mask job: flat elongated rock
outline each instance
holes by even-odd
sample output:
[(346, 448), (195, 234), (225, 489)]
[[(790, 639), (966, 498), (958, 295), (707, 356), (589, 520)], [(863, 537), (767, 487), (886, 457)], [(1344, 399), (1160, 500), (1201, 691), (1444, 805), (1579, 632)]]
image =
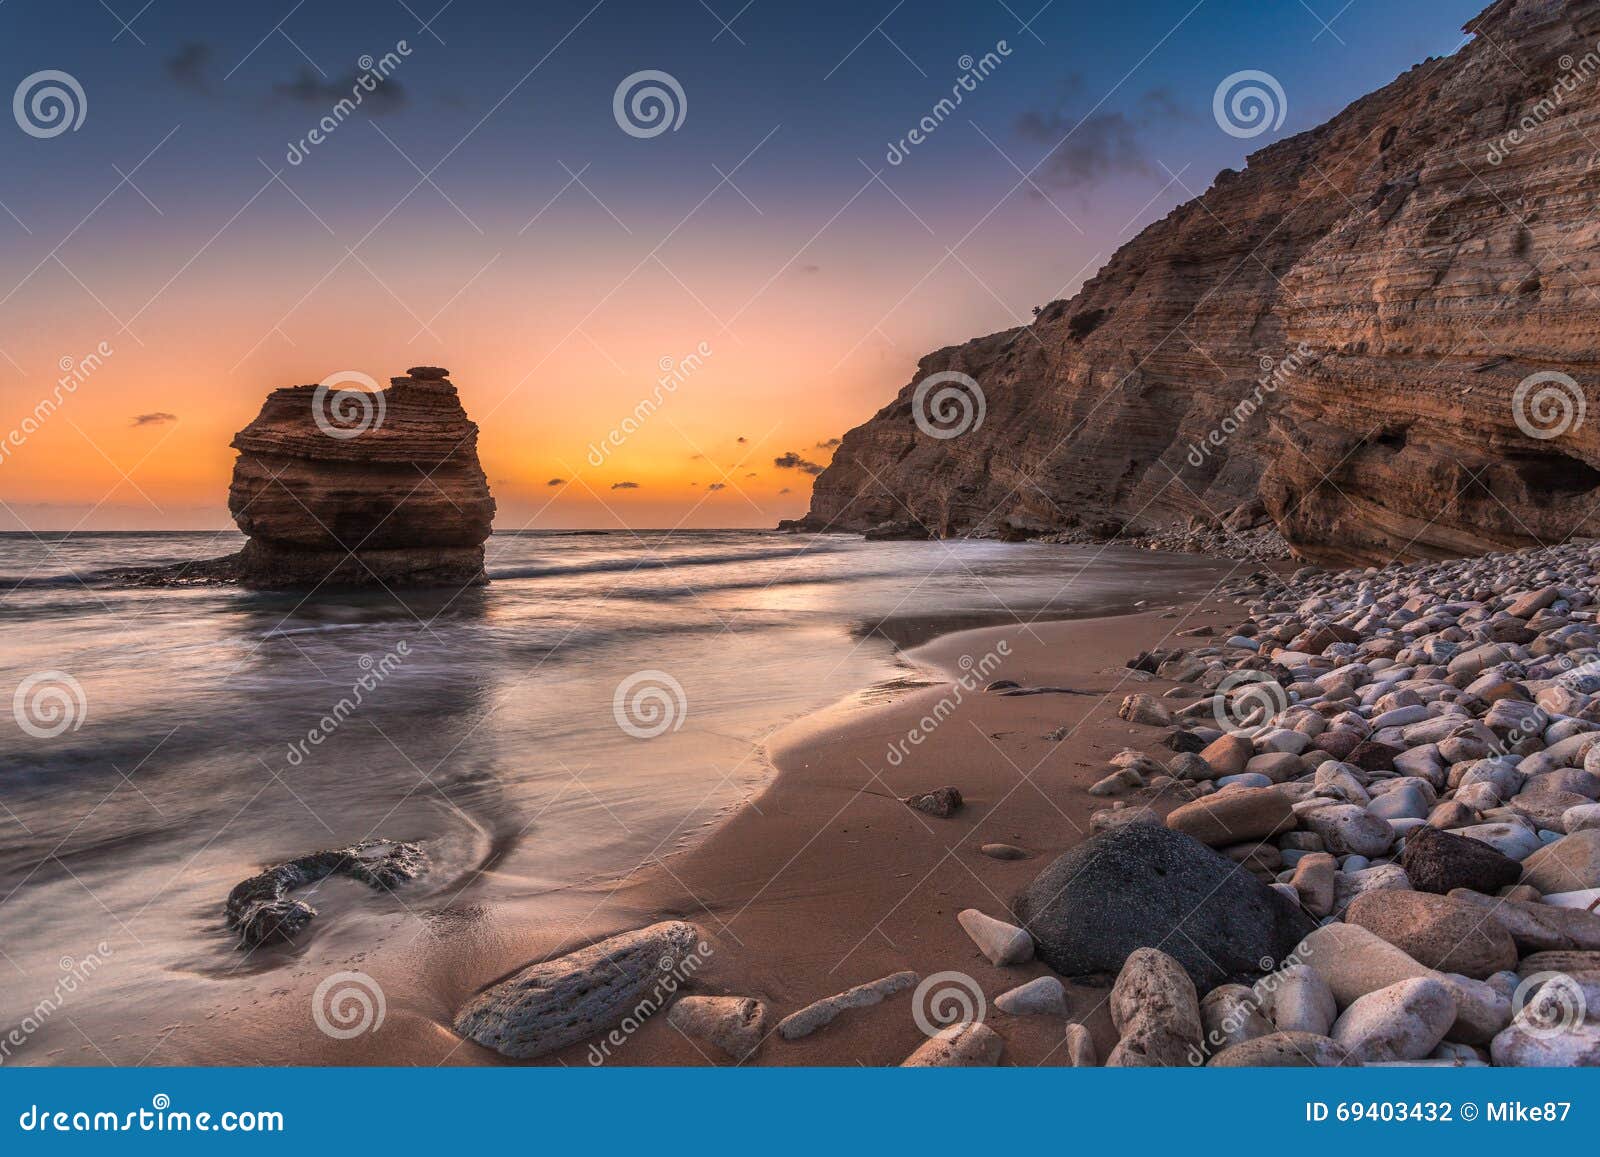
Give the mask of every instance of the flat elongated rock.
[(1365, 928), (1350, 924), (1334, 923), (1316, 929), (1294, 949), (1294, 959), (1305, 964), (1318, 973), (1327, 984), (1339, 1006), (1345, 1008), (1364, 995), (1407, 979), (1432, 975), (1432, 971), (1398, 948)]
[(604, 940), (574, 953), (530, 966), (473, 997), (454, 1017), (456, 1032), (516, 1060), (538, 1057), (618, 1026), (626, 1017), (647, 1017), (671, 999), (679, 970), (697, 949), (701, 935), (694, 925), (680, 921), (666, 921)]
[(1225, 790), (1180, 806), (1166, 816), (1166, 826), (1190, 836), (1209, 846), (1222, 847), (1266, 838), (1279, 832), (1291, 830), (1296, 823), (1290, 801), (1279, 791), (1272, 787), (1247, 788)]
[(1230, 980), (1251, 980), (1288, 953), (1314, 924), (1293, 904), (1237, 865), (1192, 838), (1166, 828), (1140, 824), (1116, 828), (1088, 840), (1058, 857), (1018, 897), (1013, 910), (1035, 941), (1038, 957), (1064, 976), (1119, 972), (1133, 950), (1155, 946), (1176, 958), (1205, 991)]
[(1600, 1067), (1600, 1022), (1577, 1023), (1567, 1031), (1553, 1034), (1536, 1031), (1520, 1022), (1515, 1022), (1493, 1039), (1491, 1049), (1494, 1065), (1504, 1067)]
[(1452, 898), (1463, 904), (1472, 906), (1486, 919), (1497, 924), (1509, 934), (1519, 950), (1525, 953), (1559, 950), (1600, 950), (1600, 916), (1587, 910), (1499, 897), (1491, 897), (1463, 889), (1451, 893)]
[(840, 1013), (877, 1004), (887, 997), (916, 985), (919, 979), (918, 974), (911, 971), (901, 971), (815, 1002), (784, 1018), (778, 1025), (778, 1032), (787, 1040), (800, 1039), (833, 1021)]
[(902, 1063), (902, 1067), (971, 1067), (992, 1066), (997, 1064), (1003, 1052), (1004, 1040), (999, 1034), (982, 1022), (961, 1022), (946, 1027), (925, 1042)]
[(1456, 972), (1478, 979), (1514, 968), (1519, 954), (1511, 936), (1493, 920), (1485, 920), (1481, 909), (1450, 897), (1412, 891), (1388, 890), (1365, 894), (1351, 903), (1344, 916), (1348, 923), (1364, 927), (1400, 948), (1418, 962), (1441, 971)]
[(1563, 892), (1600, 886), (1600, 829), (1590, 829), (1567, 836), (1532, 853), (1523, 862), (1523, 882), (1532, 885), (1542, 893)]
[(1405, 980), (1362, 996), (1349, 1006), (1334, 1025), (1332, 1038), (1345, 1049), (1351, 1061), (1370, 1062), (1420, 1060), (1427, 1057), (1442, 1040), (1457, 1017), (1456, 999), (1450, 986), (1438, 977), (1422, 977)]

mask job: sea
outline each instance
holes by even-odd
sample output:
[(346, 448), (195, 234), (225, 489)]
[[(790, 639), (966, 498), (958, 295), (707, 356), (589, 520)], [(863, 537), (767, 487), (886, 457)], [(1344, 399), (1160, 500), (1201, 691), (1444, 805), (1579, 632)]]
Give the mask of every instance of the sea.
[[(105, 580), (106, 572), (216, 557), (243, 545), (237, 533), (11, 533), (0, 535), (0, 977), (0, 1063), (141, 1063), (153, 1034), (115, 1034), (118, 1016), (190, 1023), (207, 988), (267, 966), (223, 926), (223, 901), (234, 884), (273, 863), (374, 838), (420, 842), (433, 865), (402, 902), (447, 911), (469, 881), (473, 905), (515, 905), (536, 913), (542, 898), (671, 858), (759, 790), (771, 773), (762, 744), (778, 727), (827, 705), (869, 706), (938, 676), (906, 659), (905, 651), (951, 629), (1115, 613), (1210, 589), (1222, 572), (1213, 561), (1130, 549), (973, 541), (867, 542), (855, 536), (699, 531), (496, 533), (488, 543), (488, 585), (459, 591), (259, 593), (218, 586), (149, 589)], [(337, 911), (399, 902), (347, 881), (321, 895), (311, 936)]]

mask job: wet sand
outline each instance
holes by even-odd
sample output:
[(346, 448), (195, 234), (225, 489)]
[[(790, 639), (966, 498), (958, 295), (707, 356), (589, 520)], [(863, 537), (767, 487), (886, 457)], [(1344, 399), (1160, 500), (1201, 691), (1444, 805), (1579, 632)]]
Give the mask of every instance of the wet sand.
[[(1124, 662), (1141, 649), (1170, 644), (1176, 631), (1204, 624), (1222, 628), (1238, 617), (1238, 607), (1227, 600), (1211, 599), (1163, 618), (1165, 608), (1136, 615), (958, 632), (907, 654), (915, 663), (956, 675), (1006, 640), (1011, 652), (988, 677), (1085, 692), (1008, 697), (969, 693), (926, 741), (910, 748), (897, 768), (885, 755), (936, 704), (951, 697), (952, 683), (937, 683), (873, 709), (836, 707), (788, 727), (768, 747), (778, 773), (769, 786), (696, 848), (636, 875), (608, 894), (586, 924), (592, 936), (675, 915), (698, 923), (715, 950), (691, 991), (758, 997), (770, 1006), (770, 1024), (814, 1000), (906, 968), (925, 976), (954, 969), (977, 979), (991, 1005), (990, 1022), (1007, 1040), (1005, 1064), (1064, 1064), (1063, 1020), (1053, 1017), (1009, 1017), (991, 1009), (995, 995), (1049, 971), (1039, 962), (1003, 969), (988, 964), (954, 920), (968, 906), (1005, 918), (1011, 897), (1054, 857), (1087, 837), (1090, 814), (1109, 803), (1086, 794), (1110, 756), (1127, 745), (1170, 756), (1157, 742), (1165, 730), (1129, 724), (1115, 715), (1121, 699), (1137, 685)], [(925, 1039), (911, 1017), (912, 995), (906, 991), (870, 1008), (846, 1013), (831, 1025), (796, 1043), (771, 1034), (752, 1064), (897, 1065)], [(656, 1016), (615, 1051), (609, 1063), (639, 1065), (733, 1063)], [(1103, 988), (1069, 986), (1071, 1019), (1089, 1024), (1104, 1054), (1114, 1042)], [(894, 798), (948, 784), (962, 790), (966, 807), (948, 820), (925, 816)], [(988, 842), (1008, 842), (1031, 852), (1028, 860), (1004, 862), (978, 852)], [(545, 1059), (555, 1063), (589, 1064), (588, 1048), (578, 1045)], [(1152, 679), (1137, 686), (1158, 693), (1172, 685)], [(1071, 730), (1060, 742), (1046, 737), (1062, 726)]]
[[(758, 997), (769, 1006), (769, 1025), (815, 1000), (901, 970), (963, 972), (977, 981), (990, 1005), (989, 1022), (1007, 1039), (1003, 1064), (1065, 1064), (1061, 1017), (1007, 1017), (991, 1007), (995, 995), (1049, 971), (1037, 962), (1000, 970), (983, 958), (954, 919), (967, 906), (1006, 918), (1011, 898), (1055, 856), (1087, 837), (1091, 813), (1109, 803), (1086, 794), (1114, 753), (1128, 746), (1171, 757), (1158, 743), (1167, 730), (1130, 724), (1115, 715), (1123, 696), (1136, 688), (1158, 694), (1172, 685), (1129, 672), (1125, 661), (1142, 649), (1173, 644), (1176, 631), (1204, 624), (1225, 628), (1241, 616), (1236, 603), (1212, 599), (1164, 602), (1138, 614), (957, 631), (904, 653), (916, 671), (893, 696), (874, 688), (783, 728), (764, 746), (776, 772), (762, 789), (689, 850), (654, 860), (624, 878), (554, 889), (524, 909), (486, 901), (496, 866), (425, 905), (408, 905), (403, 890), (380, 910), (349, 880), (318, 898), (326, 906), (312, 938), (285, 949), (259, 950), (223, 994), (197, 975), (175, 986), (165, 1007), (138, 1010), (116, 1040), (151, 1064), (494, 1065), (512, 1063), (451, 1031), (453, 1014), (473, 993), (532, 962), (567, 953), (605, 936), (672, 917), (692, 920), (713, 948), (685, 992)], [(923, 1043), (908, 990), (792, 1043), (772, 1033), (750, 1065), (894, 1065)], [(338, 1040), (318, 1030), (310, 993), (336, 970), (360, 971), (381, 985), (387, 1010), (381, 1028)], [(731, 1059), (681, 1033), (658, 1014), (614, 1049), (604, 1063), (627, 1065), (731, 1064)], [(1074, 692), (1010, 697), (970, 690), (921, 744), (906, 744), (907, 732), (941, 703), (955, 700), (952, 682), (972, 667), (976, 687), (998, 678)], [(1069, 986), (1070, 1018), (1089, 1024), (1104, 1055), (1114, 1042), (1103, 987)], [(962, 790), (966, 807), (943, 820), (909, 809), (898, 797), (949, 784)], [(82, 1042), (53, 1052), (49, 1063), (106, 1063)], [(987, 841), (1020, 845), (1031, 858), (1007, 863), (978, 852)], [(533, 1062), (585, 1066), (594, 1061), (587, 1043)], [(984, 667), (1003, 640), (1010, 654)]]

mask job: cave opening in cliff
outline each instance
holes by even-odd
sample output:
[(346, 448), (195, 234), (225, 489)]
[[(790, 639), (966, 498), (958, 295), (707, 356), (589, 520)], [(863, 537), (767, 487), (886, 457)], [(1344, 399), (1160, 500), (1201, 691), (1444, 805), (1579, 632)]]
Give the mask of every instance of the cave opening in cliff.
[(1550, 452), (1535, 458), (1516, 459), (1511, 464), (1518, 478), (1532, 495), (1562, 497), (1589, 493), (1600, 487), (1600, 470), (1573, 456)]

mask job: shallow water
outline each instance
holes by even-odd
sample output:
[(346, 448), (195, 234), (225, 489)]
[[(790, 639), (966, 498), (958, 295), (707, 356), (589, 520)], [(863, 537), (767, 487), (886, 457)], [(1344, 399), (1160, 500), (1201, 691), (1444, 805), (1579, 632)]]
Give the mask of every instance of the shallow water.
[[(946, 630), (1022, 619), (1079, 617), (1209, 589), (1223, 569), (1196, 559), (1134, 551), (971, 542), (868, 543), (846, 536), (799, 537), (747, 532), (496, 535), (489, 544), (489, 587), (445, 594), (273, 596), (228, 589), (120, 589), (93, 580), (100, 569), (208, 557), (238, 548), (237, 535), (165, 534), (0, 535), (0, 695), (22, 694), (0, 731), (0, 1015), (0, 1032), (24, 1024), (23, 1044), (0, 1047), (0, 1062), (53, 1063), (76, 1045), (77, 1018), (103, 1025), (160, 1000), (175, 975), (223, 980), (276, 961), (239, 952), (220, 919), (229, 888), (264, 865), (372, 836), (422, 841), (434, 865), (424, 879), (389, 898), (342, 880), (319, 890), (316, 932), (343, 913), (399, 905), (442, 912), (470, 880), (475, 904), (538, 905), (540, 896), (584, 880), (614, 877), (681, 847), (766, 777), (760, 742), (782, 723), (852, 693), (864, 704), (910, 674), (896, 651)], [(61, 983), (92, 959), (98, 975), (60, 998)], [(87, 1062), (109, 1060), (98, 1034)], [(39, 1001), (58, 998), (59, 1012), (38, 1016)]]

